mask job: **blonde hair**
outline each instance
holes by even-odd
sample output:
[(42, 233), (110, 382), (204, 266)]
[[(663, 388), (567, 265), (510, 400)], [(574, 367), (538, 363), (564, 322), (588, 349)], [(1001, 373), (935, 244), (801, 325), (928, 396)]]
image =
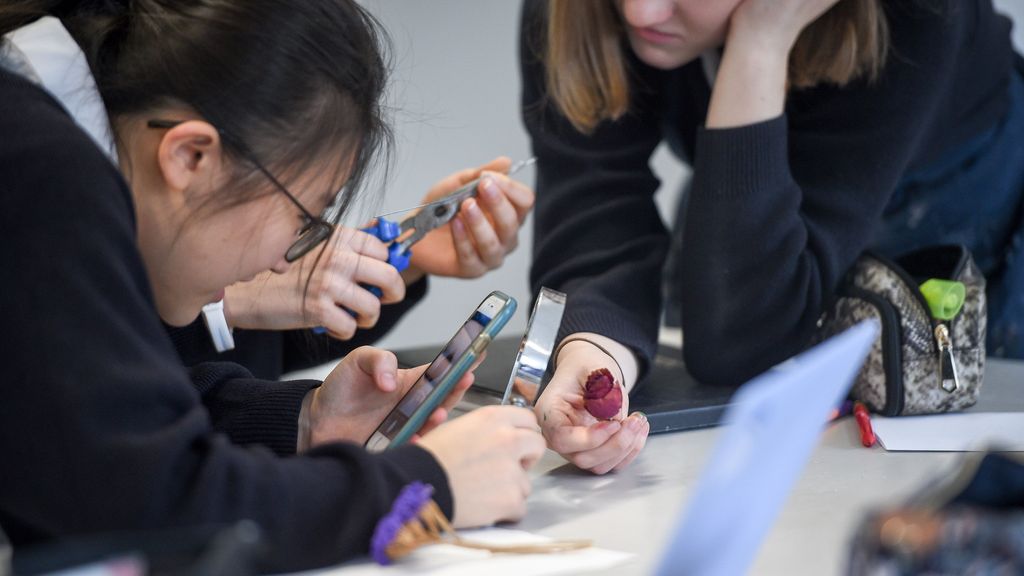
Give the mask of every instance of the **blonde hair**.
[[(557, 107), (579, 131), (590, 132), (600, 121), (617, 119), (629, 110), (629, 87), (625, 35), (621, 20), (612, 0), (591, 1), (567, 0), (549, 0), (544, 56), (547, 92)], [(804, 88), (826, 83), (842, 86), (861, 77), (871, 81), (877, 78), (883, 66), (888, 49), (888, 23), (880, 0), (840, 0), (837, 4), (803, 30), (790, 53), (788, 83), (791, 87)]]

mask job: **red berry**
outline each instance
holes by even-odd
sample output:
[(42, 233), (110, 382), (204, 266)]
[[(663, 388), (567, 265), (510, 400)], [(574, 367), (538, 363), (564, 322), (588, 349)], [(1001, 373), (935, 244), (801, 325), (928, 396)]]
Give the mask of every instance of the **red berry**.
[(611, 419), (617, 415), (621, 409), (623, 400), (622, 393), (622, 387), (617, 383), (609, 370), (602, 368), (592, 372), (588, 377), (585, 387), (584, 402), (586, 410), (596, 418), (606, 420)]

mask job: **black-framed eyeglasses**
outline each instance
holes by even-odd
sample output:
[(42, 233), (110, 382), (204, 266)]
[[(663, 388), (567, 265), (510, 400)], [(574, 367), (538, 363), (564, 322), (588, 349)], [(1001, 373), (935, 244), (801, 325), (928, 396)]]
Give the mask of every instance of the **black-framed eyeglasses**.
[[(298, 237), (288, 249), (285, 255), (286, 262), (292, 263), (304, 256), (326, 240), (333, 234), (334, 225), (306, 209), (298, 199), (272, 174), (263, 166), (242, 142), (224, 131), (218, 128), (218, 132), (224, 140), (228, 140), (237, 148), (247, 161), (252, 164), (281, 192), (300, 210), (303, 221), (303, 225), (298, 233)], [(170, 129), (184, 122), (177, 120), (152, 119), (147, 122), (147, 127), (159, 129)]]

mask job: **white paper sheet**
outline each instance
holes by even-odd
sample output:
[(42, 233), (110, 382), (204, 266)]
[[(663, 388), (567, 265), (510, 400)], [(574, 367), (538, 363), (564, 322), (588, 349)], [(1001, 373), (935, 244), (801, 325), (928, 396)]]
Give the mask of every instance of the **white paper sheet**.
[[(496, 554), (449, 545), (431, 545), (420, 549), (391, 566), (380, 566), (369, 560), (346, 564), (332, 569), (307, 573), (325, 576), (396, 576), (409, 574), (439, 576), (506, 576), (579, 574), (612, 567), (631, 559), (632, 554), (593, 547), (575, 551), (547, 554)], [(549, 538), (522, 531), (497, 528), (459, 532), (461, 536), (470, 541), (496, 545), (532, 544), (546, 542)]]
[(1024, 451), (1024, 413), (1004, 412), (979, 412), (890, 418), (872, 417), (872, 426), (880, 444), (888, 451), (979, 451), (994, 447), (1007, 451)]

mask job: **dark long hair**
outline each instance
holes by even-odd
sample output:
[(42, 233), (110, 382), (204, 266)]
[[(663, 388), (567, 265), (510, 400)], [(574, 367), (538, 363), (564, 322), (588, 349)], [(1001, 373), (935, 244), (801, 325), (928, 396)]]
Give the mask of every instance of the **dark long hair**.
[[(192, 109), (228, 137), (221, 139), (226, 153), (240, 170), (236, 183), (259, 174), (244, 162), (246, 152), (285, 179), (313, 168), (331, 170), (339, 186), (342, 172), (348, 171), (345, 197), (341, 198), (337, 218), (347, 209), (372, 165), (386, 157), (391, 148), (391, 133), (382, 100), (388, 77), (387, 36), (375, 18), (352, 0), (94, 0), (67, 1), (7, 0), (0, 9), (0, 35), (48, 14), (59, 17), (85, 53), (111, 122), (172, 105)], [(251, 199), (251, 193), (217, 194), (232, 204)]]

